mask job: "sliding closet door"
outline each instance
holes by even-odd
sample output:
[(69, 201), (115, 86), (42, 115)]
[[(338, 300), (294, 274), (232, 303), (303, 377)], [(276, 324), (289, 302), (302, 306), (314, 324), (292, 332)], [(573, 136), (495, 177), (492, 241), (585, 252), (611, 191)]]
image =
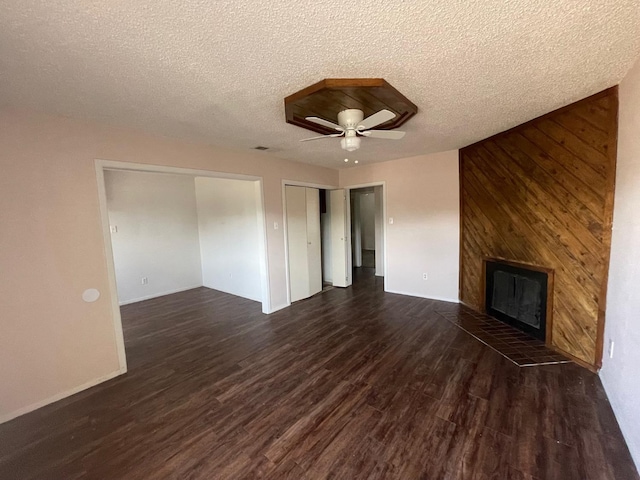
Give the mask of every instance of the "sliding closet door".
[(309, 270), (307, 236), (307, 216), (306, 193), (306, 187), (286, 186), (285, 191), (287, 223), (288, 254), (289, 264), (290, 294), (292, 302), (306, 298), (310, 296), (309, 281)]
[(291, 302), (310, 297), (322, 290), (322, 269), (319, 191), (319, 189), (294, 186), (286, 186), (285, 191), (287, 214), (287, 231), (290, 289)]

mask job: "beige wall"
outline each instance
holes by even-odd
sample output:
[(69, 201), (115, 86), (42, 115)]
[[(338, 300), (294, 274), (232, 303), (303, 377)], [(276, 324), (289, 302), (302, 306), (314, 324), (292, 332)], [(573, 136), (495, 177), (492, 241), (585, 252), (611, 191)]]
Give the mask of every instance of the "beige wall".
[[(286, 305), (285, 263), (283, 229), (273, 229), (274, 221), (283, 224), (282, 178), (330, 185), (338, 183), (338, 171), (273, 158), (259, 153), (233, 151), (186, 143), (63, 118), (3, 109), (0, 113), (0, 266), (2, 274), (0, 291), (0, 422), (120, 372), (111, 308), (94, 160), (99, 159), (170, 166), (261, 176), (264, 183), (271, 306), (275, 309)], [(98, 288), (103, 294), (96, 303), (84, 303), (80, 297), (86, 288)]]
[[(340, 186), (345, 188), (372, 183), (385, 182), (386, 210), (386, 258), (385, 287), (386, 291), (443, 300), (458, 301), (459, 225), (458, 150), (420, 156), (340, 170)], [(423, 280), (422, 273), (428, 273), (428, 280)], [(389, 224), (389, 218), (394, 218), (394, 224)]]
[[(640, 323), (638, 315), (640, 308), (640, 292), (638, 288), (640, 281), (640, 217), (637, 210), (640, 205), (640, 64), (639, 60), (619, 85), (619, 114), (618, 151), (612, 239), (606, 312), (603, 366), (600, 375), (609, 399), (636, 465), (640, 470), (640, 379), (638, 372), (640, 365)], [(610, 359), (610, 342), (614, 342), (613, 355)]]

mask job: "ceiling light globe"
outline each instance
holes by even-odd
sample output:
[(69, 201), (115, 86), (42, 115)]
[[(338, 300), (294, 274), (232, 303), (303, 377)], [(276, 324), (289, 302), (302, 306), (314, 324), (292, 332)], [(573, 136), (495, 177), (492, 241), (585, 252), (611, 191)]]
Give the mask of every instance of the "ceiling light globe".
[(361, 140), (359, 137), (345, 137), (341, 139), (341, 145), (342, 149), (349, 151), (353, 151), (357, 150), (360, 146)]

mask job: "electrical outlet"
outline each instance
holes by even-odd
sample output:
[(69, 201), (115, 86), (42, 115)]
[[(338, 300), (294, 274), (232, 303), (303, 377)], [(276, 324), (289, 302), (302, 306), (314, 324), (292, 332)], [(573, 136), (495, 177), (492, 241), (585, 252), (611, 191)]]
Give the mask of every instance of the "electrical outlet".
[(428, 280), (428, 275), (427, 273), (423, 273), (422, 276), (423, 280)]
[(148, 283), (148, 277), (142, 277), (141, 280), (141, 284), (143, 285), (147, 285)]
[(609, 340), (609, 358), (613, 358), (614, 352), (614, 346), (615, 342), (613, 340)]

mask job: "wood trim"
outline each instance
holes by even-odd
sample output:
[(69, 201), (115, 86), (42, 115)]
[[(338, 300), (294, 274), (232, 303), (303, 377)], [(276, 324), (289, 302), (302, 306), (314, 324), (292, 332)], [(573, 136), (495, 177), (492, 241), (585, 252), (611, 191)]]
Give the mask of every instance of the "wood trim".
[(509, 266), (512, 266), (518, 268), (522, 268), (545, 273), (553, 275), (554, 269), (548, 267), (544, 267), (533, 263), (525, 262), (520, 262), (509, 260), (505, 258), (499, 257), (484, 257), (483, 260), (484, 262), (491, 261), (503, 263)]
[(326, 87), (326, 78), (316, 83), (306, 87), (292, 94), (287, 96), (284, 100), (285, 106), (289, 103), (293, 103), (305, 97), (314, 92)]
[(550, 118), (570, 110), (578, 106), (586, 104), (596, 99), (606, 97), (614, 94), (617, 100), (618, 94), (618, 86), (616, 85), (578, 101), (542, 115), (526, 122), (499, 133), (493, 135), (485, 139), (473, 143), (459, 149), (463, 150), (474, 147), (489, 141), (494, 141), (500, 138), (544, 119)]
[(483, 258), (480, 277), (480, 308), (480, 312), (486, 313), (486, 265), (489, 258)]
[(605, 327), (608, 283), (613, 220), (617, 158), (618, 128), (619, 97), (618, 92), (618, 86), (610, 88), (611, 93), (608, 100), (614, 103), (609, 110), (609, 127), (608, 131), (609, 139), (608, 159), (612, 173), (607, 178), (607, 190), (605, 196), (603, 231), (603, 266), (602, 281), (599, 296), (599, 302), (595, 360), (595, 365), (598, 370), (602, 367), (602, 360), (604, 345), (604, 333)]
[(555, 271), (549, 271), (547, 279), (547, 293), (546, 316), (545, 344), (550, 347), (552, 346), (553, 342), (554, 303), (555, 281)]
[(548, 347), (553, 350), (568, 358), (572, 361), (594, 373), (597, 373), (600, 367), (590, 364), (579, 358), (561, 349), (556, 346), (550, 344)]

